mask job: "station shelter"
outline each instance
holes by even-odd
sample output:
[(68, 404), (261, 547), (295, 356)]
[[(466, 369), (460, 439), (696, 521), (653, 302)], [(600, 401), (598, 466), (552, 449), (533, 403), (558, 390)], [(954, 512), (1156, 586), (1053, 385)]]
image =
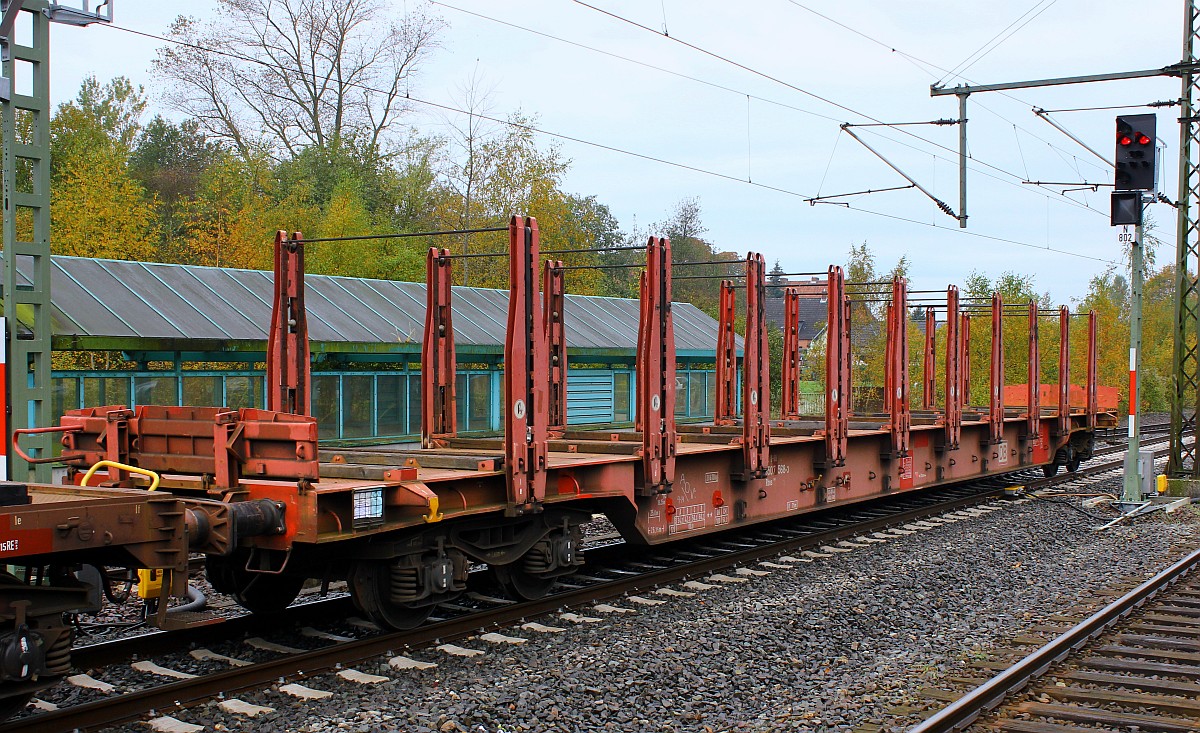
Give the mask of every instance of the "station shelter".
[[(264, 362), (273, 293), (272, 272), (118, 260), (55, 256), (51, 258), (52, 278), (53, 415), (84, 406), (157, 404), (265, 408)], [(420, 434), (420, 357), (426, 299), (424, 283), (309, 274), (305, 280), (308, 325), (313, 359), (312, 403), (323, 441), (404, 440)], [(568, 420), (573, 425), (629, 423), (634, 417), (638, 300), (624, 298), (566, 295), (564, 319), (568, 350)], [(508, 292), (504, 290), (456, 286), (452, 296), (457, 358), (457, 409), (460, 434), (499, 431)], [(682, 420), (711, 418), (715, 392), (714, 365), (718, 322), (690, 303), (673, 304), (678, 362), (676, 415)], [(24, 330), (17, 312), (17, 339)]]

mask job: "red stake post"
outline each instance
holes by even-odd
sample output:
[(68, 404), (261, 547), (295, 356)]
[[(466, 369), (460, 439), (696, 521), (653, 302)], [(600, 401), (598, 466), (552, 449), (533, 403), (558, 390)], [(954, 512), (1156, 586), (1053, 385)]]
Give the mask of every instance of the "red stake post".
[(735, 334), (735, 294), (734, 285), (731, 280), (721, 280), (719, 295), (717, 345), (715, 371), (716, 389), (714, 412), (714, 425), (733, 425), (736, 413), (736, 374), (737, 364)]
[(1040, 358), (1038, 334), (1039, 324), (1039, 308), (1037, 302), (1031, 301), (1028, 306), (1029, 312), (1028, 330), (1029, 348), (1027, 375), (1027, 402), (1028, 410), (1027, 415), (1026, 438), (1031, 440), (1038, 437), (1040, 422)]
[(891, 302), (888, 307), (889, 323), (890, 328), (885, 356), (888, 390), (885, 401), (890, 418), (891, 446), (891, 457), (901, 461), (899, 477), (903, 489), (905, 480), (912, 481), (911, 462), (905, 462), (909, 455), (911, 423), (909, 373), (908, 367), (909, 357), (907, 301), (907, 281), (901, 276), (893, 279)]
[(1002, 333), (1003, 329), (1003, 302), (1000, 294), (995, 292), (992, 299), (992, 341), (989, 406), (990, 434), (990, 443), (995, 444), (1003, 441), (1004, 407), (1003, 397), (1004, 383), (1004, 354)]
[(781, 391), (782, 403), (781, 418), (785, 420), (799, 420), (800, 380), (799, 355), (799, 290), (793, 287), (785, 288), (783, 296), (784, 304), (783, 354), (782, 358)]
[(643, 443), (643, 484), (639, 489), (643, 495), (670, 493), (674, 481), (676, 449), (675, 410), (676, 356), (671, 305), (671, 258), (670, 243), (667, 238), (650, 237), (647, 248), (647, 260), (640, 314), (638, 367), (637, 372), (639, 411)]
[(422, 448), (432, 448), (444, 446), (447, 440), (456, 435), (456, 358), (454, 332), (452, 321), (452, 258), (448, 249), (430, 248), (427, 254), (427, 277), (426, 284), (427, 306), (422, 347), (421, 391), (422, 429)]
[(304, 295), (304, 252), (301, 232), (294, 232), (289, 240), (286, 230), (279, 230), (276, 234), (274, 246), (274, 296), (266, 359), (269, 410), (307, 416), (311, 415), (311, 365)]
[(936, 335), (936, 314), (933, 308), (926, 308), (925, 333), (923, 360), (922, 409), (926, 411), (934, 410), (934, 393), (936, 389), (935, 339)]
[(506, 475), (508, 482), (508, 513), (513, 514), (536, 510), (545, 497), (548, 442), (547, 430), (548, 410), (547, 386), (549, 382), (547, 342), (543, 328), (538, 276), (539, 238), (536, 218), (515, 216), (510, 220), (509, 237), (510, 285), (505, 353), (505, 387), (504, 434)]
[(961, 344), (959, 350), (960, 359), (962, 396), (959, 402), (960, 407), (970, 405), (971, 393), (970, 348), (971, 317), (964, 314), (961, 320), (960, 333)]
[(769, 464), (770, 414), (769, 350), (765, 314), (766, 278), (765, 259), (761, 254), (749, 253), (746, 262), (746, 297), (747, 301), (746, 334), (744, 341), (743, 376), (743, 480), (765, 478)]
[(1097, 335), (1096, 329), (1097, 323), (1095, 310), (1088, 313), (1088, 341), (1087, 364), (1087, 426), (1092, 430), (1097, 426), (1098, 403), (1098, 370)]
[(549, 354), (549, 383), (548, 432), (551, 438), (561, 438), (567, 429), (567, 379), (568, 361), (563, 317), (565, 305), (565, 273), (562, 261), (546, 260), (543, 273), (543, 316), (542, 321)]
[(1069, 339), (1070, 312), (1068, 306), (1060, 306), (1060, 313), (1059, 376), (1058, 395), (1058, 409), (1057, 432), (1060, 436), (1069, 434), (1071, 426), (1069, 397), (1070, 385), (1070, 362)]
[(825, 470), (829, 471), (846, 464), (850, 405), (850, 336), (849, 332), (850, 302), (845, 290), (844, 274), (841, 268), (835, 266), (828, 269), (827, 302), (827, 321), (825, 415)]
[(951, 285), (947, 289), (946, 301), (947, 305), (946, 350), (944, 408), (945, 437), (943, 449), (949, 451), (958, 450), (961, 433), (963, 405), (967, 391), (965, 381), (967, 373), (966, 330), (970, 319), (959, 314), (959, 292), (956, 286)]

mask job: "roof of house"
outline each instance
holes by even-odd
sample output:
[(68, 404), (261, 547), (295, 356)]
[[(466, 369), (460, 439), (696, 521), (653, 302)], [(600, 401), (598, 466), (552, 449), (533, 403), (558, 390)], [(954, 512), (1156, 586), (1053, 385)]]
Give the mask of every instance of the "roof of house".
[[(824, 298), (810, 297), (799, 297), (798, 337), (800, 341), (812, 341), (821, 331), (828, 318), (827, 302)], [(766, 320), (782, 329), (784, 324), (784, 298), (767, 298), (764, 303)]]
[[(107, 349), (132, 351), (263, 352), (267, 338), (273, 295), (272, 273), (263, 271), (59, 256), (51, 257), (53, 347), (57, 349)], [(419, 353), (426, 305), (425, 283), (308, 274), (305, 279), (309, 336), (314, 351), (383, 354)], [(639, 302), (634, 299), (567, 295), (564, 319), (568, 348), (577, 356), (631, 358), (636, 351)], [(465, 354), (491, 355), (502, 353), (506, 328), (508, 291), (454, 286), (452, 304), (456, 349)], [(690, 303), (677, 303), (672, 306), (679, 357), (711, 356), (715, 351), (717, 322)], [(27, 264), (20, 263), (19, 274), (27, 284)]]

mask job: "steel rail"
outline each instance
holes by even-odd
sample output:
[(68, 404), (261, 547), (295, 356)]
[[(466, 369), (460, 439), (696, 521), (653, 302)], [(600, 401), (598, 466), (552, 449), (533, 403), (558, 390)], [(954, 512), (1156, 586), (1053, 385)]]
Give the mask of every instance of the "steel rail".
[[(965, 493), (962, 486), (942, 489), (952, 497), (938, 501), (927, 494), (897, 494), (887, 498), (902, 506), (900, 511), (726, 553), (599, 584), (567, 590), (539, 600), (512, 604), (426, 625), (410, 631), (392, 632), (283, 657), (244, 667), (132, 691), (114, 697), (25, 717), (0, 725), (0, 733), (61, 733), (99, 728), (131, 720), (151, 711), (163, 712), (195, 705), (219, 695), (268, 685), (281, 678), (311, 676), (344, 665), (407, 648), (466, 637), (488, 627), (499, 628), (554, 611), (688, 579), (732, 566), (753, 562), (803, 548), (826, 544), (1000, 498), (1005, 490), (996, 485)], [(840, 508), (852, 512), (878, 507), (879, 502), (858, 502)], [(746, 528), (767, 531), (785, 526), (787, 522), (771, 522)], [(816, 519), (820, 515), (806, 514), (791, 519)], [(720, 539), (705, 535), (700, 541)], [(921, 504), (912, 508), (912, 500)]]
[(1102, 633), (1165, 588), (1173, 584), (1193, 569), (1200, 560), (1200, 548), (1188, 555), (1019, 661), (1015, 664), (913, 728), (908, 733), (946, 733), (964, 729), (984, 713), (998, 706), (1010, 695), (1022, 689), (1051, 666)]
[[(436, 640), (460, 639), (487, 627), (500, 628), (522, 620), (569, 607), (687, 579), (727, 567), (756, 561), (786, 552), (837, 541), (993, 500), (1005, 494), (1002, 485), (991, 485), (963, 495), (964, 487), (943, 487), (941, 491), (953, 496), (939, 501), (925, 493), (903, 493), (837, 507), (828, 512), (807, 513), (784, 520), (746, 527), (747, 532), (777, 530), (805, 520), (821, 519), (847, 522), (832, 528), (798, 534), (785, 539), (608, 582), (567, 590), (539, 600), (488, 609), (402, 632), (392, 632), (200, 677), (128, 692), (120, 696), (29, 716), (0, 724), (0, 733), (33, 731), (49, 733), (91, 729), (129, 720), (151, 711), (163, 711), (192, 706), (218, 695), (263, 686), (283, 677), (304, 677), (399, 649), (424, 646)], [(76, 661), (86, 660), (89, 667), (122, 662), (116, 649), (84, 649), (74, 651)], [(1121, 467), (1118, 461), (1025, 484), (1029, 487), (1066, 483), (1078, 477)], [(219, 630), (254, 628), (256, 617), (245, 617), (198, 629), (202, 634), (214, 634)], [(848, 521), (856, 511), (883, 509), (890, 502), (900, 506), (900, 511), (857, 521)], [(168, 648), (180, 644), (173, 631), (169, 640), (159, 633), (145, 636)], [(312, 612), (345, 603), (345, 598), (307, 604)], [(702, 542), (723, 538), (706, 535), (695, 539)], [(913, 500), (923, 503), (912, 508)]]

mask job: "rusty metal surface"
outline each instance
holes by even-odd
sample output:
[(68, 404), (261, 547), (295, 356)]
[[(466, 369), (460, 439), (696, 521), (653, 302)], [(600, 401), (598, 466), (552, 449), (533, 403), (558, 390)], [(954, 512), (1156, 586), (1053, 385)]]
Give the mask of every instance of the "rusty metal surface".
[(427, 255), (426, 314), (422, 344), (421, 397), (421, 444), (428, 449), (439, 445), (457, 433), (456, 386), (456, 354), (452, 312), (452, 260), (448, 249), (431, 248)]
[(290, 239), (285, 230), (278, 230), (274, 244), (274, 296), (272, 302), (271, 327), (266, 355), (267, 387), (267, 406), (269, 410), (300, 415), (311, 415), (311, 358), (305, 298), (304, 248), (300, 232), (294, 232)]

